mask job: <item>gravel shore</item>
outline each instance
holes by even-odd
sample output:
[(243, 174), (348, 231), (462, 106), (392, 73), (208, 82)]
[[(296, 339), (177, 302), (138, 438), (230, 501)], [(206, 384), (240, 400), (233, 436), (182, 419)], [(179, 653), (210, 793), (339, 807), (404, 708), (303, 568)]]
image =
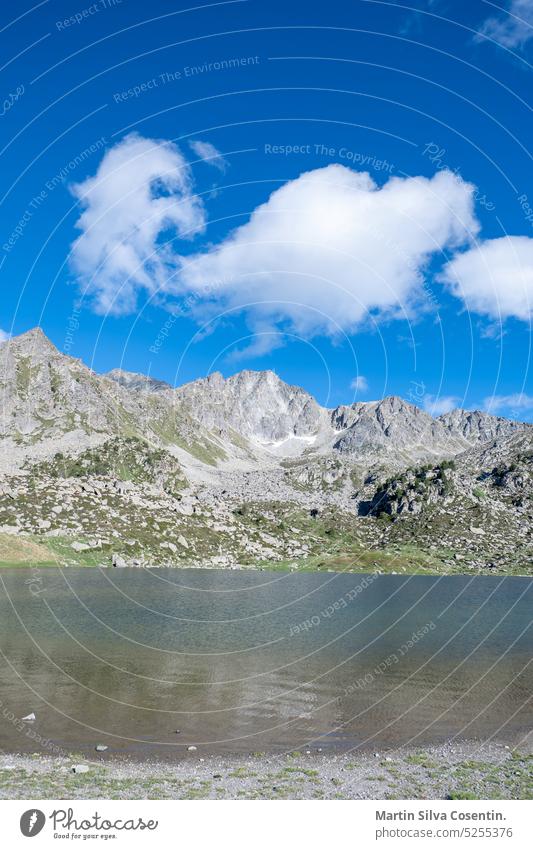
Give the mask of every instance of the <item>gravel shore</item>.
[[(204, 756), (198, 751), (189, 753), (180, 762), (133, 761), (95, 754), (91, 760), (80, 756), (58, 757), (11, 754), (0, 755), (0, 798), (9, 799), (389, 799), (533, 799), (533, 754), (524, 747), (516, 751), (502, 744), (469, 742), (448, 744), (432, 748), (394, 750), (379, 753), (337, 754), (301, 751), (280, 756), (260, 753), (248, 756)], [(77, 766), (88, 767), (88, 771), (72, 771)]]

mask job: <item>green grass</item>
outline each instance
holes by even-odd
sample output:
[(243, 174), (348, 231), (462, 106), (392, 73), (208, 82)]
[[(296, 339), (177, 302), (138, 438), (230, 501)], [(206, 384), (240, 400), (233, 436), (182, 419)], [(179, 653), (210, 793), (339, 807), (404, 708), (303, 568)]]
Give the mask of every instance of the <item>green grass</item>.
[(320, 762), (312, 765), (317, 768), (309, 768), (289, 758), (287, 766), (269, 771), (251, 770), (248, 764), (233, 763), (229, 771), (215, 777), (207, 763), (203, 774), (189, 775), (180, 768), (178, 777), (174, 768), (163, 765), (149, 775), (133, 774), (122, 776), (113, 773), (111, 764), (89, 763), (89, 772), (77, 775), (69, 771), (72, 763), (87, 762), (82, 756), (70, 757), (59, 765), (50, 760), (45, 770), (26, 764), (13, 770), (0, 769), (0, 797), (24, 798), (194, 799), (223, 797), (252, 799), (293, 798), (350, 798), (354, 792), (370, 798), (409, 799), (533, 799), (533, 756), (519, 752), (505, 753), (491, 761), (467, 760), (450, 762), (449, 756), (438, 752), (427, 753), (422, 750), (403, 755), (398, 754), (393, 764), (383, 761), (369, 769), (365, 762), (341, 764), (336, 774), (323, 773)]
[[(249, 559), (246, 568), (278, 572), (332, 572), (363, 574), (379, 572), (383, 574), (410, 574), (414, 575), (465, 574), (466, 568), (459, 562), (451, 566), (445, 562), (448, 553), (443, 552), (440, 557), (435, 552), (427, 553), (410, 545), (397, 549), (355, 549), (348, 553), (315, 554), (296, 560), (264, 561)], [(83, 537), (60, 537), (46, 538), (35, 536), (28, 538), (47, 549), (50, 555), (39, 559), (19, 561), (8, 558), (0, 560), (0, 567), (60, 566), (66, 563), (71, 566), (92, 567), (105, 563), (110, 563), (111, 553), (116, 553), (130, 559), (142, 552), (142, 543), (138, 549), (126, 547), (118, 538), (105, 548), (76, 552), (70, 547), (75, 538), (84, 541)], [(198, 545), (193, 548), (197, 555), (203, 535), (205, 546), (209, 545), (213, 533), (199, 527), (196, 532)], [(188, 568), (188, 551), (183, 551), (181, 558), (176, 557), (172, 565), (176, 568)], [(523, 575), (527, 573), (519, 567), (515, 569), (500, 570), (509, 575)], [(150, 550), (144, 554), (150, 563)], [(500, 573), (496, 568), (491, 574)]]
[(444, 562), (444, 554), (441, 559), (433, 553), (427, 553), (411, 546), (400, 549), (360, 549), (354, 548), (350, 553), (336, 553), (321, 555), (314, 555), (298, 561), (284, 560), (276, 563), (260, 564), (263, 568), (278, 571), (286, 571), (295, 567), (299, 571), (324, 571), (331, 570), (339, 572), (365, 573), (379, 571), (385, 574), (395, 572), (414, 574), (442, 574), (450, 571)]

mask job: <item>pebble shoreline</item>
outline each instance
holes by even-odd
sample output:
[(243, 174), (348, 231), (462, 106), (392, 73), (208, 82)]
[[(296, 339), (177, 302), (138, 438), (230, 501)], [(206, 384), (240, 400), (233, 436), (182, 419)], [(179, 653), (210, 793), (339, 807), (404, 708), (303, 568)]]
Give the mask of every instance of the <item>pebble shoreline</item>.
[[(257, 753), (248, 756), (212, 755), (198, 751), (187, 753), (180, 761), (136, 761), (105, 755), (89, 758), (78, 755), (63, 757), (15, 754), (0, 754), (0, 798), (7, 799), (292, 799), (499, 799), (533, 799), (533, 754), (523, 746), (518, 751), (499, 743), (464, 742), (423, 748), (393, 750), (374, 753), (341, 754), (296, 752), (280, 755)], [(87, 766), (88, 770), (72, 769), (81, 765)]]

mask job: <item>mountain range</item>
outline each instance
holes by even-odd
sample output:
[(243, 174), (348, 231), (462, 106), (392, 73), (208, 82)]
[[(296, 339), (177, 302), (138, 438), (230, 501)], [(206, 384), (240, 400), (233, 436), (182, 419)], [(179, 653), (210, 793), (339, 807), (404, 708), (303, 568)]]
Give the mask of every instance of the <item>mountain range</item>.
[[(183, 562), (228, 566), (265, 563), (310, 562), (323, 551), (338, 557), (378, 550), (392, 555), (415, 540), (417, 568), (423, 555), (456, 566), (474, 539), (483, 555), (474, 564), (492, 563), (501, 546), (493, 543), (504, 527), (527, 541), (531, 492), (530, 463), (532, 426), (478, 411), (457, 410), (435, 417), (397, 396), (333, 408), (323, 407), (304, 389), (286, 384), (272, 371), (242, 371), (226, 379), (219, 372), (175, 388), (162, 381), (117, 369), (100, 376), (79, 360), (63, 355), (38, 328), (0, 344), (0, 523), (8, 558), (26, 557), (29, 545), (45, 548), (59, 563), (77, 562), (76, 557), (130, 562), (146, 564)], [(443, 546), (443, 525), (458, 523), (463, 534), (466, 510), (480, 514), (468, 541)], [(431, 521), (439, 514), (439, 537), (433, 541)], [(126, 519), (129, 536), (126, 543), (121, 529)], [(419, 546), (424, 527), (428, 545)], [(287, 532), (287, 518), (293, 516), (292, 531)], [(143, 515), (130, 524), (135, 511)], [(442, 555), (432, 556), (435, 544)]]
[(287, 457), (338, 455), (368, 464), (384, 459), (399, 463), (450, 456), (492, 439), (504, 437), (528, 427), (521, 423), (475, 411), (456, 410), (436, 418), (397, 396), (328, 409), (320, 406), (306, 390), (286, 384), (273, 371), (242, 371), (225, 380), (219, 372), (174, 389), (165, 382), (117, 369), (100, 376), (76, 359), (61, 354), (38, 328), (5, 342), (0, 348), (0, 437), (4, 442), (3, 467), (17, 468), (35, 457), (41, 459), (62, 450), (78, 450), (94, 446), (114, 436), (135, 436), (178, 453), (187, 466), (187, 454), (194, 458), (222, 468), (269, 464)]

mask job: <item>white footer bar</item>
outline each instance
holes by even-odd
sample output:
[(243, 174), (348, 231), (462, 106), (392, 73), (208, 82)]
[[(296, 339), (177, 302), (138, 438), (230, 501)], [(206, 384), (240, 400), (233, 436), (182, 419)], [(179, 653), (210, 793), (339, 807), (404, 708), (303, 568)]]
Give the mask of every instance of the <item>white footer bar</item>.
[(200, 847), (241, 849), (271, 849), (275, 846), (286, 848), (327, 849), (335, 845), (360, 849), (371, 846), (394, 847), (444, 847), (453, 843), (454, 847), (518, 847), (533, 846), (532, 826), (533, 802), (529, 801), (271, 801), (116, 801), (104, 800), (82, 801), (10, 801), (0, 801), (3, 845), (7, 847), (26, 846), (42, 847), (78, 844), (129, 847)]

